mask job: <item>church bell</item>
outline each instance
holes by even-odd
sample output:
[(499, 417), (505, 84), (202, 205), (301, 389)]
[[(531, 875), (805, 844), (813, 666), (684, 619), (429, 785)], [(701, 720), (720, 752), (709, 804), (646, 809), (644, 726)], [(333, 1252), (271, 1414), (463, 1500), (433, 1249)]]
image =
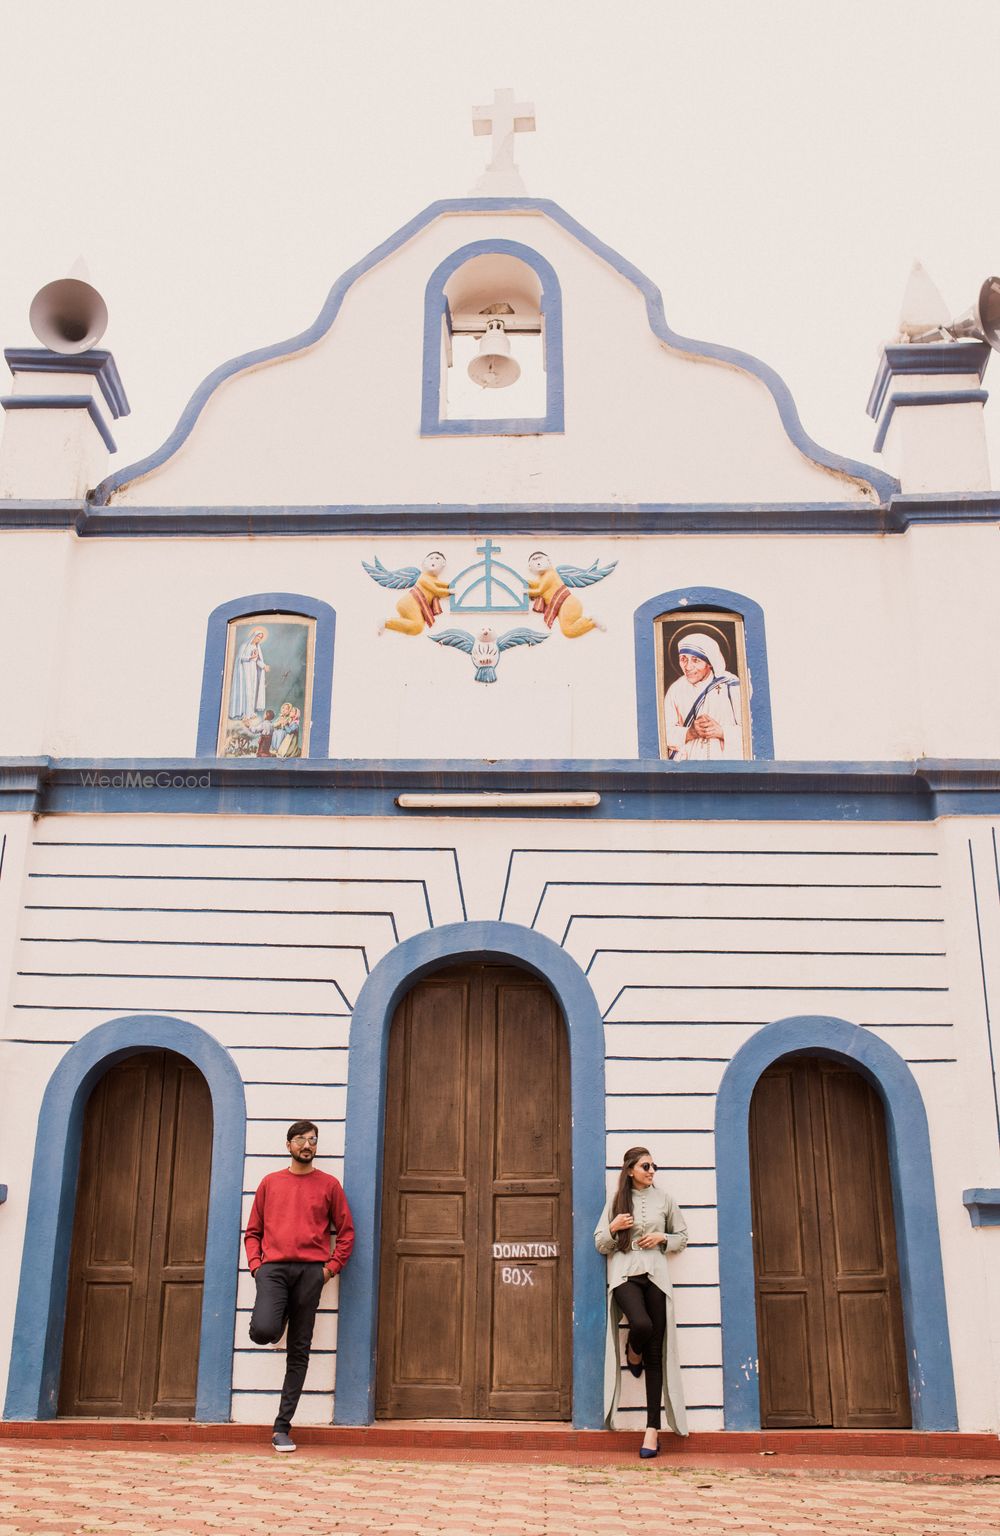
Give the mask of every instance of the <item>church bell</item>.
[(510, 354), (510, 345), (502, 320), (495, 316), (489, 319), (486, 330), (480, 342), (478, 354), (469, 365), (468, 372), (471, 379), (483, 388), (502, 388), (514, 384), (521, 375), (520, 365)]

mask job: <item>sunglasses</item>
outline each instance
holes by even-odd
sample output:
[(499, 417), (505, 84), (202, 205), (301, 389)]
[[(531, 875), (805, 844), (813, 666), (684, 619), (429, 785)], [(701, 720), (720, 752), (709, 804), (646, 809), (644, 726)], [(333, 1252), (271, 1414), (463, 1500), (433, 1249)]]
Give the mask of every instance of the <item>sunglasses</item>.
[(643, 1161), (633, 1166), (636, 1166), (644, 1171), (651, 1171), (655, 1173), (658, 1169), (656, 1164), (650, 1161)]

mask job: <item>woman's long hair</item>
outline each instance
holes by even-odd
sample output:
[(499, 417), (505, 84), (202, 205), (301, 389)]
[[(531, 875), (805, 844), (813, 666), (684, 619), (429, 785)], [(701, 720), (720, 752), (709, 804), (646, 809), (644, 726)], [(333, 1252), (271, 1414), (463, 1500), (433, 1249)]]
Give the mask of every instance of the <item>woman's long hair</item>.
[[(623, 1165), (612, 1204), (611, 1215), (612, 1220), (619, 1214), (633, 1215), (633, 1186), (631, 1178), (631, 1171), (641, 1158), (650, 1155), (648, 1148), (639, 1146), (626, 1150), (623, 1159)], [(632, 1229), (627, 1228), (618, 1231), (614, 1234), (619, 1250), (623, 1252), (629, 1251), (632, 1238)]]

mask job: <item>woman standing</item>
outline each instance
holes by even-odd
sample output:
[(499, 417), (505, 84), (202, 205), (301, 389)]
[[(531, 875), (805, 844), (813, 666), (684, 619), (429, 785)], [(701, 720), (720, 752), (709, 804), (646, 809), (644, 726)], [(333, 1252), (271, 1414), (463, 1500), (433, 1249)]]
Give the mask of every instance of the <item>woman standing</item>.
[(636, 1378), (645, 1374), (647, 1414), (646, 1431), (640, 1457), (656, 1457), (663, 1401), (668, 1428), (683, 1436), (687, 1430), (666, 1253), (682, 1251), (689, 1239), (683, 1216), (670, 1194), (653, 1187), (657, 1169), (646, 1147), (631, 1147), (625, 1154), (617, 1188), (595, 1231), (595, 1247), (608, 1258), (609, 1309), (604, 1396), (610, 1403), (606, 1420), (610, 1429), (618, 1403), (621, 1372), (618, 1347), (619, 1326), (623, 1316), (627, 1321), (626, 1365)]

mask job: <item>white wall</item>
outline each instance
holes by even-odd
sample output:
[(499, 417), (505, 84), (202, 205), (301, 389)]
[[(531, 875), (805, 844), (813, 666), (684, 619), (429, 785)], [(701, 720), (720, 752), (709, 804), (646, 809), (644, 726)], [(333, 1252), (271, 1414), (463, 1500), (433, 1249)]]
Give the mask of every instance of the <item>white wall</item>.
[[(341, 1171), (349, 1013), (366, 971), (399, 939), (428, 928), (423, 879), (435, 927), (467, 916), (531, 925), (563, 946), (588, 974), (606, 1023), (608, 1163), (616, 1166), (626, 1145), (648, 1140), (681, 1206), (689, 1208), (692, 1246), (673, 1263), (688, 1403), (722, 1403), (713, 1143), (714, 1095), (729, 1057), (765, 1022), (797, 1014), (832, 1015), (865, 1026), (908, 1061), (928, 1108), (961, 1426), (971, 1431), (1000, 1425), (990, 1350), (1000, 1349), (1000, 1321), (985, 1273), (992, 1233), (972, 1230), (960, 1197), (964, 1187), (1000, 1184), (1000, 1172), (978, 944), (982, 932), (992, 1015), (1000, 1014), (1000, 901), (992, 871), (992, 829), (973, 820), (923, 824), (618, 823), (177, 817), (59, 817), (39, 823), (24, 875), (13, 865), (21, 912), (3, 1059), (10, 1096), (0, 1127), (0, 1176), (12, 1190), (0, 1214), (8, 1272), (16, 1275), (40, 1095), (66, 1044), (107, 1019), (140, 1011), (188, 1018), (227, 1046), (248, 1085), (247, 1195), (284, 1154), (279, 1121), (307, 1115), (321, 1122), (324, 1167)], [(250, 1348), (245, 1332), (250, 1293), (246, 1274), (240, 1279), (234, 1414), (263, 1423), (274, 1404), (248, 1388), (279, 1388), (282, 1357)], [(324, 1352), (311, 1367), (302, 1420), (330, 1421), (335, 1360)], [(0, 1391), (17, 1295), (11, 1284), (0, 1298)], [(318, 1336), (324, 1351), (336, 1347), (331, 1294)], [(721, 1428), (721, 1412), (706, 1406), (691, 1414), (696, 1429)], [(970, 883), (970, 838), (978, 870), (979, 927)]]
[[(871, 490), (806, 460), (788, 439), (769, 390), (753, 375), (668, 350), (650, 331), (641, 292), (545, 215), (484, 213), (442, 216), (352, 286), (331, 331), (306, 352), (239, 374), (215, 392), (185, 445), (165, 465), (125, 487), (113, 500), (124, 505), (296, 505), (519, 501), (648, 502), (864, 501)], [(420, 438), (424, 289), (438, 262), (466, 244), (492, 237), (529, 245), (550, 261), (563, 288), (566, 433), (537, 437)]]
[[(208, 616), (218, 604), (255, 592), (298, 591), (331, 603), (337, 614), (330, 751), (335, 758), (628, 758), (637, 755), (633, 611), (647, 599), (667, 590), (708, 585), (746, 594), (764, 608), (776, 759), (823, 761), (912, 759), (920, 756), (1000, 758), (1000, 721), (990, 681), (999, 634), (994, 596), (1000, 572), (1000, 548), (994, 527), (917, 528), (902, 536), (637, 538), (497, 537), (502, 559), (526, 574), (530, 552), (542, 546), (558, 564), (618, 563), (611, 577), (578, 595), (609, 629), (568, 641), (555, 627), (543, 645), (505, 652), (493, 687), (475, 683), (469, 657), (417, 637), (377, 633), (379, 621), (393, 614), (398, 594), (377, 586), (361, 568), (376, 555), (389, 568), (418, 565), (429, 549), (442, 547), (450, 576), (477, 560), (477, 538), (187, 540), (79, 539), (62, 531), (0, 535), (0, 558), (13, 573), (6, 604), (6, 707), (0, 714), (0, 754), (127, 758), (194, 756)], [(450, 615), (446, 607), (434, 629), (526, 626), (545, 633), (540, 615)]]

